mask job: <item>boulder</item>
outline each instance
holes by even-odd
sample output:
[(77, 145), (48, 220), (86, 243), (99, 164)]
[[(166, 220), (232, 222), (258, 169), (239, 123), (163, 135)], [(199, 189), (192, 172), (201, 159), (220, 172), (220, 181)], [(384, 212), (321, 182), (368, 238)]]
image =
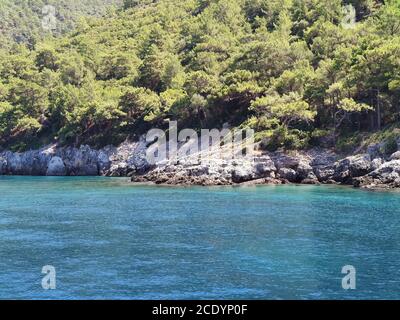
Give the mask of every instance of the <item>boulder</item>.
[(293, 183), (297, 181), (297, 174), (295, 170), (288, 168), (281, 168), (279, 171), (279, 175), (281, 178)]
[(297, 169), (297, 179), (301, 181), (305, 179), (312, 173), (313, 173), (313, 169), (309, 163), (304, 161), (301, 161), (298, 166)]
[(301, 181), (302, 184), (306, 184), (315, 185), (320, 184), (320, 183), (316, 175), (312, 172), (310, 172), (306, 178)]
[(63, 161), (60, 157), (56, 156), (52, 158), (51, 159), (48, 165), (48, 167), (46, 173), (47, 176), (65, 176), (67, 172), (66, 169), (65, 165)]
[(331, 153), (325, 153), (318, 151), (320, 152), (316, 155), (315, 155), (310, 164), (313, 167), (323, 167), (332, 166), (336, 161), (337, 156)]
[(111, 162), (110, 158), (113, 153), (114, 155), (114, 153), (116, 149), (112, 147), (107, 147), (102, 149), (98, 152), (97, 159), (98, 166), (99, 172), (100, 174), (105, 175), (110, 168), (111, 166)]
[(0, 175), (4, 175), (7, 174), (7, 159), (5, 155), (5, 154), (1, 153), (3, 154), (0, 154)]
[(354, 181), (354, 185), (357, 187), (365, 187), (369, 188), (374, 187), (397, 187), (398, 183), (400, 180), (400, 160), (393, 160), (382, 164), (379, 168), (364, 176), (356, 178)]
[(381, 167), (384, 163), (384, 160), (381, 158), (375, 158), (377, 159), (373, 159), (371, 163), (371, 167), (372, 171), (374, 171)]
[(21, 157), (22, 156), (18, 153), (13, 153), (9, 152), (7, 155), (7, 169), (9, 173), (9, 174), (16, 175), (21, 175), (25, 174), (23, 172)]
[(245, 166), (237, 167), (233, 170), (232, 175), (232, 181), (235, 183), (240, 183), (252, 180), (254, 180), (256, 176), (254, 170), (252, 166), (248, 165), (249, 166)]
[(371, 156), (367, 154), (363, 154), (365, 155), (352, 156), (354, 157), (347, 158), (350, 160), (349, 167), (352, 177), (357, 177), (365, 175), (371, 172), (372, 170)]
[(395, 172), (400, 173), (400, 160), (393, 160), (383, 164), (376, 170), (371, 173), (372, 175), (376, 176), (383, 175), (387, 173), (395, 171)]
[(199, 166), (192, 167), (187, 169), (187, 172), (189, 176), (202, 176), (209, 175), (210, 173), (210, 167), (208, 166), (199, 165)]
[(270, 175), (275, 172), (277, 171), (275, 164), (269, 156), (263, 156), (261, 157), (256, 157), (254, 161), (255, 163), (255, 171), (257, 175), (261, 177), (261, 176)]
[(56, 155), (63, 159), (67, 170), (67, 174), (73, 176), (94, 176), (99, 174), (98, 157), (98, 151), (91, 149), (89, 146), (83, 145), (79, 149), (71, 147), (63, 148), (58, 150)]
[(126, 162), (122, 162), (112, 165), (107, 174), (108, 176), (117, 177), (122, 177), (127, 176), (128, 172), (128, 166)]
[(317, 177), (320, 182), (326, 182), (329, 180), (333, 181), (333, 177), (335, 173), (333, 166), (329, 166), (325, 167), (322, 167), (314, 169), (315, 173)]
[(300, 158), (296, 157), (293, 157), (282, 154), (279, 154), (274, 157), (274, 161), (275, 165), (278, 170), (282, 168), (286, 168), (295, 169), (297, 168), (300, 162)]
[(394, 153), (390, 156), (390, 160), (392, 161), (393, 160), (400, 160), (400, 151), (398, 151)]
[(373, 167), (370, 154), (362, 154), (364, 155), (359, 155), (346, 158), (338, 162), (334, 166), (334, 172), (333, 179), (338, 182), (344, 184), (353, 184), (353, 178), (360, 177), (365, 175), (373, 171)]

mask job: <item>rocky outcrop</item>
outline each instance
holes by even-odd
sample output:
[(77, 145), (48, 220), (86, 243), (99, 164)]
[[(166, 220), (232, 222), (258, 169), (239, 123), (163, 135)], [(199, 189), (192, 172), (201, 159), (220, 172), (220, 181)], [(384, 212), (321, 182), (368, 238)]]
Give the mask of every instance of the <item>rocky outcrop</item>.
[(58, 147), (55, 145), (48, 146), (39, 150), (29, 151), (22, 153), (15, 153), (8, 151), (0, 153), (0, 175), (66, 176), (95, 176), (99, 175), (116, 176), (126, 176), (138, 172), (140, 173), (148, 170), (149, 166), (146, 160), (145, 147), (145, 143), (143, 139), (138, 142), (125, 142), (118, 148), (111, 146), (98, 150), (93, 149), (88, 146), (84, 145), (79, 148), (69, 147)]
[(319, 183), (318, 179), (310, 162), (311, 158), (305, 155), (289, 156), (285, 154), (273, 153), (275, 154), (263, 154), (250, 158), (232, 159), (228, 160), (210, 159), (200, 161), (186, 160), (181, 160), (176, 163), (167, 163), (158, 166), (149, 172), (142, 175), (134, 175), (131, 181), (138, 182), (153, 182), (157, 184), (176, 184), (191, 185), (193, 184), (208, 185), (245, 184), (254, 183), (252, 184), (271, 183), (275, 184), (286, 183), (300, 183), (315, 184)]
[(144, 174), (134, 175), (131, 181), (138, 182), (152, 182), (157, 184), (188, 185), (199, 184), (197, 185), (260, 184), (271, 183), (275, 184), (286, 183), (309, 184), (333, 184), (352, 185), (356, 187), (371, 188), (395, 188), (400, 187), (400, 160), (398, 152), (389, 157), (387, 161), (383, 158), (368, 153), (352, 156), (342, 159), (332, 152), (327, 150), (312, 150), (304, 153), (298, 152), (290, 155), (282, 153), (267, 153), (251, 159), (224, 161), (213, 160), (205, 163), (193, 163), (193, 161), (180, 161), (176, 164), (166, 163), (155, 168)]
[(379, 168), (364, 176), (355, 179), (354, 184), (356, 187), (371, 188), (396, 188), (400, 187), (400, 160), (392, 160), (382, 164)]
[(275, 179), (276, 166), (269, 156), (264, 155), (253, 159), (236, 159), (232, 160), (214, 159), (208, 159), (204, 161), (195, 161), (192, 159), (180, 160), (175, 163), (166, 163), (157, 167), (149, 172), (142, 175), (134, 175), (131, 181), (138, 182), (153, 182), (157, 184), (184, 185), (225, 185), (242, 183), (262, 179)]
[(344, 159), (334, 164), (333, 169), (334, 173), (333, 174), (332, 179), (338, 183), (343, 184), (353, 184), (353, 179), (359, 177), (363, 176), (373, 171), (373, 166), (370, 154), (361, 154), (363, 155), (352, 156)]
[(200, 185), (263, 184), (270, 183), (277, 184), (286, 183), (309, 184), (341, 184), (364, 188), (400, 188), (400, 151), (396, 152), (390, 156), (385, 156), (380, 153), (381, 147), (370, 147), (365, 154), (360, 154), (341, 159), (334, 152), (323, 149), (315, 149), (304, 152), (293, 152), (289, 154), (282, 152), (270, 153), (266, 152), (250, 158), (228, 159), (221, 159), (217, 157), (189, 157), (173, 162), (167, 161), (151, 166), (146, 159), (147, 144), (143, 137), (138, 142), (126, 141), (118, 147), (110, 146), (97, 150), (84, 145), (78, 148), (70, 147), (59, 147), (52, 145), (42, 149), (18, 153), (7, 151), (0, 153), (0, 175), (94, 176), (99, 175), (118, 177), (131, 177), (131, 181), (150, 183), (176, 185)]
[(50, 161), (47, 168), (46, 175), (49, 176), (65, 176), (67, 172), (66, 167), (63, 161), (60, 157), (54, 156)]
[(47, 170), (48, 165), (52, 157), (44, 150), (39, 150), (35, 151), (30, 151), (23, 153), (13, 153), (8, 151), (6, 152), (0, 153), (0, 174), (6, 175), (45, 175)]

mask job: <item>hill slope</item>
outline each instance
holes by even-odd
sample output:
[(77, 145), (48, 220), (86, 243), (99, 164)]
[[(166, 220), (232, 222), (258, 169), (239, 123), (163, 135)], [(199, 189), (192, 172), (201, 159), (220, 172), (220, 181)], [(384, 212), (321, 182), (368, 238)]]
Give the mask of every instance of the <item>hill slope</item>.
[(125, 1), (125, 11), (115, 12), (107, 17), (81, 22), (74, 34), (55, 40), (47, 40), (37, 44), (34, 51), (20, 47), (0, 56), (0, 143), (5, 148), (23, 149), (41, 145), (55, 140), (67, 144), (89, 143), (94, 146), (115, 143), (153, 127), (165, 126), (167, 119), (179, 120), (180, 127), (204, 128), (219, 127), (228, 122), (233, 126), (252, 127), (270, 150), (280, 147), (296, 149), (319, 143), (322, 136), (332, 143), (358, 132), (376, 131), (388, 125), (398, 126), (400, 106), (400, 4), (395, 1), (351, 0), (216, 0)]
[(115, 5), (120, 6), (123, 0), (28, 0), (2, 0), (0, 3), (0, 34), (1, 46), (12, 44), (14, 41), (19, 42), (24, 42), (32, 45), (37, 41), (50, 33), (42, 28), (42, 19), (53, 12), (44, 10), (45, 5), (50, 5), (54, 7), (56, 20), (55, 29), (51, 31), (51, 34), (60, 35), (72, 30), (80, 16), (101, 16), (105, 14), (108, 8)]

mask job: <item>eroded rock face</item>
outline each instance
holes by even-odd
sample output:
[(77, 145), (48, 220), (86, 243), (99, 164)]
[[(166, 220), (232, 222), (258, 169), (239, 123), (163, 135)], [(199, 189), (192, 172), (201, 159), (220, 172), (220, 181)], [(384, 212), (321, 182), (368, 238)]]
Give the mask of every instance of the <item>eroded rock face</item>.
[(283, 179), (288, 181), (292, 183), (295, 183), (297, 180), (297, 174), (295, 170), (294, 169), (286, 168), (281, 168), (279, 171), (279, 176)]
[(383, 163), (379, 168), (373, 171), (367, 175), (357, 178), (354, 182), (354, 186), (358, 187), (371, 188), (375, 187), (386, 188), (396, 188), (400, 187), (400, 160), (393, 160), (388, 162)]
[(69, 147), (58, 147), (54, 145), (37, 150), (20, 153), (15, 153), (8, 151), (0, 153), (0, 175), (28, 175), (41, 176), (48, 175), (89, 176), (105, 175), (116, 176), (126, 176), (133, 172), (147, 170), (148, 166), (145, 155), (145, 149), (142, 142), (138, 142), (134, 143), (126, 142), (118, 148), (111, 146), (106, 147), (100, 150), (95, 150), (88, 146), (84, 145), (79, 148)]
[(99, 175), (99, 171), (98, 156), (99, 151), (94, 150), (87, 146), (82, 146), (78, 149), (72, 147), (62, 148), (56, 151), (57, 156), (61, 158), (65, 164), (67, 175), (72, 176), (95, 176)]
[(146, 159), (147, 142), (142, 138), (136, 142), (126, 141), (118, 147), (109, 146), (98, 150), (93, 149), (88, 146), (82, 146), (78, 148), (50, 146), (37, 150), (29, 151), (22, 153), (15, 153), (7, 151), (0, 153), (0, 175), (7, 175), (91, 176), (98, 175), (131, 177), (132, 181), (139, 182), (150, 182), (160, 184), (183, 185), (211, 185), (283, 183), (323, 184), (344, 184), (367, 188), (383, 187), (392, 188), (400, 187), (400, 152), (396, 152), (388, 158), (380, 157), (379, 148), (370, 148), (367, 153), (353, 156), (337, 161), (337, 155), (330, 151), (321, 149), (294, 153), (287, 155), (281, 152), (260, 154), (250, 158), (229, 159), (194, 157), (186, 157), (173, 162), (166, 160), (156, 165), (150, 165)]
[(300, 182), (306, 179), (313, 179), (315, 176), (313, 167), (306, 161), (300, 161), (300, 162), (296, 170), (297, 172), (297, 177)]
[(306, 184), (313, 185), (320, 184), (320, 183), (317, 177), (314, 172), (310, 172), (312, 173), (309, 173), (307, 177), (301, 181), (302, 184)]
[(3, 156), (5, 155), (0, 155), (0, 175), (8, 174), (7, 173), (7, 159)]
[[(343, 184), (352, 184), (354, 178), (360, 177), (365, 175), (369, 173), (374, 170), (374, 165), (369, 154), (361, 154), (363, 155), (358, 155), (346, 158), (336, 163), (335, 164), (333, 169), (334, 173), (332, 178), (337, 182)], [(377, 163), (375, 161), (375, 166)]]
[(398, 151), (394, 153), (390, 156), (390, 160), (400, 160), (400, 151)]
[(131, 181), (138, 182), (153, 182), (157, 184), (207, 185), (225, 185), (243, 183), (247, 183), (251, 181), (271, 181), (275, 180), (276, 172), (276, 168), (274, 163), (268, 155), (264, 155), (253, 158), (227, 159), (209, 158), (200, 160), (198, 159), (182, 159), (175, 163), (174, 162), (161, 164), (149, 172), (143, 175), (134, 175)]
[(45, 175), (47, 169), (48, 163), (51, 158), (42, 148), (41, 150), (29, 151), (22, 153), (13, 153), (8, 151), (0, 154), (0, 174), (7, 175)]
[(278, 170), (279, 169), (284, 168), (295, 169), (297, 168), (300, 162), (300, 159), (296, 157), (289, 156), (284, 154), (277, 154), (274, 158), (274, 162)]
[(125, 176), (129, 176), (138, 173), (143, 173), (149, 170), (151, 166), (148, 162), (146, 156), (147, 144), (143, 136), (138, 142), (130, 142), (126, 141), (117, 148), (114, 149), (107, 152), (107, 155), (109, 159), (108, 168), (105, 170), (101, 170), (104, 175), (118, 177)]
[(47, 176), (65, 176), (67, 172), (65, 165), (63, 161), (60, 157), (55, 156), (50, 160), (46, 173)]

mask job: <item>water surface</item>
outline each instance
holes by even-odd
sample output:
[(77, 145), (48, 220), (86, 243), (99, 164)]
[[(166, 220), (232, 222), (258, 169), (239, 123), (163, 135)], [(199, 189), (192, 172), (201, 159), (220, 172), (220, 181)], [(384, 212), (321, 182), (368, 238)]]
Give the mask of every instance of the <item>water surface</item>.
[[(339, 187), (298, 186), (224, 187), (161, 187), (132, 185), (126, 179), (110, 178), (76, 178), (0, 177), (0, 299), (237, 299), (400, 299), (400, 193), (371, 192)], [(357, 271), (357, 290), (343, 291), (341, 284), (343, 265), (353, 265)], [(55, 266), (57, 273), (57, 289), (48, 291), (41, 289), (42, 269), (46, 265)]]

